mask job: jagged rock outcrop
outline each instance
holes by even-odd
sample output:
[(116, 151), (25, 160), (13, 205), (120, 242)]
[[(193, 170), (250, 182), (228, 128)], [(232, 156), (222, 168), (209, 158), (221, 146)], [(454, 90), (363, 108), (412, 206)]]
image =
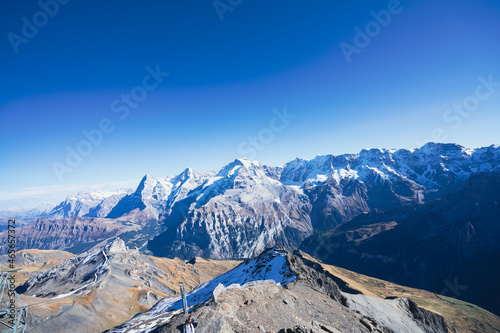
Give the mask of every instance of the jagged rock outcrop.
[(16, 290), (28, 304), (38, 304), (30, 309), (30, 315), (28, 319), (28, 331), (39, 333), (51, 332), (62, 333), (73, 331), (94, 331), (115, 326), (126, 320), (136, 313), (145, 311), (162, 299), (179, 293), (179, 282), (183, 281), (187, 291), (208, 280), (207, 274), (201, 274), (194, 266), (177, 259), (158, 258), (141, 254), (135, 249), (129, 249), (121, 239), (117, 238), (104, 246), (70, 258), (48, 269), (31, 273), (31, 277)]

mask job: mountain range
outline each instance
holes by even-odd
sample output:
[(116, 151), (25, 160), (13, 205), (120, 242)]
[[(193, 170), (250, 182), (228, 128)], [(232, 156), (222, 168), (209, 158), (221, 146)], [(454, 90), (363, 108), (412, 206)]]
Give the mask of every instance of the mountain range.
[[(23, 250), (18, 253), (18, 279), (21, 284), (17, 289), (23, 302), (29, 309), (28, 332), (100, 332), (107, 329), (111, 332), (178, 332), (185, 320), (179, 295), (179, 282), (183, 282), (187, 291), (188, 306), (198, 325), (197, 332), (311, 332), (315, 333), (334, 332), (463, 332), (467, 331), (496, 332), (500, 324), (500, 318), (476, 306), (454, 299), (368, 277), (336, 267), (324, 264), (303, 252), (288, 253), (283, 247), (269, 248), (258, 256), (243, 262), (209, 260), (197, 257), (187, 262), (177, 259), (160, 258), (141, 254), (137, 249), (129, 249), (119, 237), (96, 248), (77, 255), (57, 250)], [(9, 256), (0, 256), (3, 270), (9, 265)]]
[(109, 192), (80, 193), (41, 213), (37, 220), (18, 228), (18, 248), (60, 249), (76, 253), (101, 246), (108, 239), (120, 236), (130, 248), (136, 247), (144, 254), (187, 259), (199, 256), (217, 259), (252, 258), (271, 246), (280, 245), (289, 250), (303, 248), (322, 258), (327, 253), (326, 261), (374, 276), (412, 286), (451, 292), (463, 282), (467, 287), (467, 292), (453, 292), (453, 296), (476, 302), (498, 313), (491, 295), (494, 278), (472, 278), (473, 274), (481, 275), (499, 272), (500, 236), (498, 232), (498, 212), (495, 188), (497, 174), (500, 169), (500, 145), (469, 149), (456, 144), (429, 143), (418, 149), (406, 150), (369, 149), (356, 154), (334, 155), (320, 155), (311, 160), (295, 159), (280, 167), (262, 165), (258, 162), (239, 158), (215, 172), (200, 173), (188, 168), (177, 176), (161, 178), (146, 175), (135, 189), (125, 189)]
[[(305, 238), (349, 221), (366, 212), (388, 211), (396, 207), (427, 203), (462, 188), (469, 177), (479, 172), (498, 169), (500, 164), (500, 145), (470, 150), (455, 144), (428, 143), (417, 150), (394, 150), (378, 149), (362, 150), (359, 154), (321, 155), (311, 160), (296, 159), (280, 167), (271, 167), (239, 158), (216, 172), (198, 173), (188, 168), (175, 177), (156, 178), (146, 174), (136, 189), (122, 189), (110, 192), (98, 191), (71, 196), (53, 208), (40, 214), (39, 224), (51, 224), (53, 220), (81, 217), (90, 221), (94, 218), (118, 219), (137, 226), (142, 236), (123, 236), (128, 245), (138, 246), (142, 251), (163, 256), (176, 256), (187, 258), (202, 256), (220, 259), (252, 257), (271, 245), (282, 245), (291, 250), (297, 248)], [(49, 233), (25, 244), (37, 243), (43, 248), (71, 248), (69, 244), (53, 246)], [(114, 236), (122, 233), (118, 227)], [(108, 235), (104, 233), (100, 238), (105, 239)]]

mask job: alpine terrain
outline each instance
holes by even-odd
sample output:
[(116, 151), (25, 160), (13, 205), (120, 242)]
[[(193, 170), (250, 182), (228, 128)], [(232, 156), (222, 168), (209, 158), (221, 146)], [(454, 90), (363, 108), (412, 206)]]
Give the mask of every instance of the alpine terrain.
[[(204, 264), (212, 268), (200, 271), (193, 265), (177, 259), (158, 258), (141, 254), (135, 249), (129, 249), (119, 237), (105, 245), (75, 256), (63, 251), (20, 252), (24, 262), (20, 267), (22, 275), (30, 278), (23, 278), (24, 283), (17, 288), (23, 302), (29, 308), (28, 325), (28, 332), (78, 332), (101, 331), (125, 321), (138, 312), (145, 311), (165, 297), (170, 297), (179, 293), (180, 281), (189, 290), (214, 277), (212, 270), (226, 271), (238, 263), (232, 262), (220, 264), (216, 262)], [(1, 262), (8, 259), (0, 256)]]
[[(139, 253), (187, 260), (196, 257), (216, 259), (234, 259), (249, 258), (259, 255), (264, 249), (278, 245), (290, 251), (301, 248), (327, 261), (370, 275), (475, 302), (499, 314), (498, 304), (495, 300), (495, 277), (499, 269), (500, 238), (498, 234), (498, 223), (496, 175), (500, 169), (500, 145), (471, 149), (455, 144), (429, 143), (415, 150), (368, 149), (355, 154), (317, 156), (313, 160), (295, 159), (280, 167), (268, 166), (244, 159), (237, 159), (215, 172), (200, 173), (188, 168), (176, 176), (161, 178), (145, 175), (136, 188), (104, 192), (80, 193), (40, 213), (26, 224), (18, 228), (18, 249), (40, 249), (63, 250), (76, 254), (101, 246), (118, 236), (131, 248), (137, 248)], [(4, 230), (0, 237), (7, 237)]]
[[(197, 323), (197, 332), (319, 332), (448, 332), (448, 326), (443, 317), (419, 307), (411, 300), (404, 298), (386, 299), (365, 296), (360, 294), (355, 295), (342, 292), (334, 281), (323, 269), (319, 270), (307, 265), (298, 257), (290, 254), (282, 247), (276, 247), (267, 250), (257, 257), (246, 261), (230, 271), (193, 289), (187, 296), (190, 311)], [(161, 300), (148, 311), (133, 318), (108, 332), (179, 332), (186, 317), (182, 312), (182, 300), (178, 297)]]

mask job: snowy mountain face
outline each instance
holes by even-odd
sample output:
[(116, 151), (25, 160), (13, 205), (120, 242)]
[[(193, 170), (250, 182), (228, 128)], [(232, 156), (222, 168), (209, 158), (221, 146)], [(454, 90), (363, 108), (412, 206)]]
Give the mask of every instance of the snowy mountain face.
[(498, 145), (472, 150), (453, 144), (441, 144), (429, 143), (421, 148), (413, 151), (403, 149), (399, 150), (371, 149), (362, 151), (356, 155), (347, 155), (335, 156), (331, 155), (319, 156), (312, 160), (295, 160), (285, 165), (280, 174), (280, 181), (285, 184), (300, 186), (309, 197), (312, 205), (311, 221), (315, 230), (325, 230), (333, 226), (344, 223), (364, 212), (379, 210), (385, 211), (395, 207), (422, 203), (433, 199), (442, 197), (454, 190), (460, 189), (470, 176), (478, 172), (492, 170), (500, 166), (500, 150)]
[(436, 144), (430, 143), (417, 150), (363, 150), (359, 154), (319, 156), (312, 160), (295, 159), (281, 168), (266, 167), (244, 159), (234, 161), (202, 181), (174, 205), (169, 207), (170, 215), (165, 213), (165, 220), (168, 230), (149, 243), (148, 248), (158, 255), (189, 257), (198, 255), (220, 258), (252, 257), (268, 246), (279, 245), (292, 249), (315, 230), (321, 231), (346, 222), (363, 213), (377, 210), (384, 211), (403, 205), (419, 204), (437, 197), (441, 197), (462, 186), (471, 174), (481, 171), (495, 169), (500, 165), (500, 150), (498, 146), (469, 150), (455, 144)]
[(62, 202), (51, 210), (43, 214), (43, 216), (58, 219), (68, 218), (73, 216), (88, 217), (97, 217), (102, 218), (107, 216), (112, 208), (126, 195), (133, 191), (129, 189), (120, 189), (115, 191), (105, 191), (83, 192), (76, 195), (67, 197), (65, 201)]
[[(386, 211), (396, 207), (420, 204), (446, 195), (455, 190), (460, 189), (469, 177), (478, 172), (498, 169), (500, 164), (500, 145), (470, 150), (455, 144), (429, 143), (416, 150), (395, 150), (377, 149), (363, 150), (358, 154), (316, 156), (313, 160), (296, 159), (281, 167), (262, 166), (257, 162), (239, 159), (230, 163), (217, 172), (200, 174), (188, 168), (175, 177), (155, 178), (146, 174), (135, 191), (99, 192), (83, 194), (68, 198), (49, 213), (50, 217), (76, 216), (118, 218), (137, 222), (146, 227), (151, 220), (159, 223), (159, 227), (143, 228), (141, 242), (153, 238), (147, 246), (154, 254), (187, 258), (195, 256), (205, 256), (220, 259), (250, 257), (271, 246), (282, 245), (289, 249), (297, 248), (300, 243), (315, 231), (322, 231), (351, 220), (362, 213), (374, 211)], [(144, 251), (146, 246), (136, 243)]]
[(375, 185), (389, 181), (393, 183), (402, 182), (399, 189), (394, 188), (397, 195), (408, 198), (409, 193), (405, 191), (413, 185), (420, 188), (427, 194), (434, 192), (443, 192), (449, 193), (450, 189), (460, 188), (468, 177), (480, 171), (489, 171), (499, 167), (500, 163), (500, 146), (493, 146), (471, 150), (455, 144), (428, 143), (422, 147), (412, 151), (406, 149), (394, 150), (378, 149), (362, 150), (358, 155), (344, 155), (338, 156), (330, 155), (318, 156), (312, 160), (295, 160), (286, 164), (280, 174), (280, 179), (284, 184), (304, 186), (306, 184), (317, 185), (332, 177), (338, 183), (344, 178), (354, 179), (369, 184)]
[(177, 228), (168, 230), (149, 243), (148, 247), (153, 253), (179, 257), (208, 256), (213, 258), (250, 257), (263, 251), (266, 247), (278, 244), (291, 248), (296, 248), (304, 238), (312, 234), (312, 228), (309, 217), (310, 207), (307, 196), (294, 188), (286, 186), (277, 180), (268, 177), (264, 168), (257, 163), (246, 160), (236, 160), (226, 166), (218, 173), (210, 177), (200, 186), (196, 188), (179, 205), (184, 205), (184, 211), (169, 217), (164, 221), (169, 225)]
[(195, 188), (201, 185), (210, 175), (210, 173), (202, 174), (196, 172), (189, 168), (187, 168), (180, 174), (174, 177), (161, 178), (157, 179), (147, 174), (141, 181), (136, 191), (122, 198), (118, 203), (110, 212), (107, 217), (114, 218), (128, 214), (135, 209), (143, 210), (144, 209), (148, 210), (155, 218), (159, 220), (163, 219), (164, 215), (169, 215), (174, 204), (183, 199)]

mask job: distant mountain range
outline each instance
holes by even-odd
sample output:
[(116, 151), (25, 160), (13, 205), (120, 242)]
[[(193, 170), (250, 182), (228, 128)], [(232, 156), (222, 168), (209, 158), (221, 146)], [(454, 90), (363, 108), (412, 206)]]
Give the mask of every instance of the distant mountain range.
[[(95, 247), (105, 240), (119, 235), (129, 247), (137, 247), (142, 253), (188, 259), (199, 256), (217, 259), (250, 258), (275, 245), (281, 245), (290, 251), (302, 247), (321, 257), (320, 251), (330, 254), (327, 261), (372, 275), (414, 286), (425, 287), (438, 292), (447, 288), (450, 293), (456, 278), (467, 285), (467, 291), (451, 295), (477, 301), (493, 310), (491, 300), (480, 295), (488, 295), (487, 278), (474, 279), (472, 270), (491, 265), (484, 272), (498, 273), (500, 246), (498, 200), (494, 200), (496, 179), (500, 166), (500, 145), (468, 149), (456, 144), (429, 143), (418, 149), (412, 150), (369, 149), (356, 154), (318, 156), (312, 160), (296, 159), (278, 168), (242, 159), (235, 160), (216, 172), (198, 173), (188, 168), (175, 177), (157, 178), (146, 175), (135, 189), (125, 189), (109, 192), (80, 193), (41, 213), (36, 221), (18, 228), (18, 248), (63, 249), (76, 253)], [(319, 239), (328, 241), (317, 246)]]
[[(296, 159), (280, 167), (271, 167), (239, 158), (216, 172), (198, 173), (189, 168), (174, 177), (156, 178), (146, 174), (136, 189), (123, 189), (111, 192), (97, 191), (71, 196), (51, 209), (37, 214), (51, 221), (77, 217), (119, 219), (136, 225), (148, 235), (139, 238), (149, 240), (141, 249), (159, 255), (189, 258), (197, 255), (215, 258), (237, 258), (254, 256), (270, 246), (282, 245), (289, 249), (296, 249), (305, 238), (349, 221), (363, 213), (390, 210), (397, 207), (425, 203), (445, 196), (455, 190), (461, 189), (470, 176), (479, 172), (498, 169), (500, 164), (500, 146), (470, 149), (454, 144), (429, 143), (416, 150), (394, 150), (378, 149), (362, 150), (359, 154), (333, 155), (322, 155), (310, 160)], [(25, 244), (43, 243), (37, 234), (37, 240)], [(128, 241), (135, 237), (123, 237)]]

